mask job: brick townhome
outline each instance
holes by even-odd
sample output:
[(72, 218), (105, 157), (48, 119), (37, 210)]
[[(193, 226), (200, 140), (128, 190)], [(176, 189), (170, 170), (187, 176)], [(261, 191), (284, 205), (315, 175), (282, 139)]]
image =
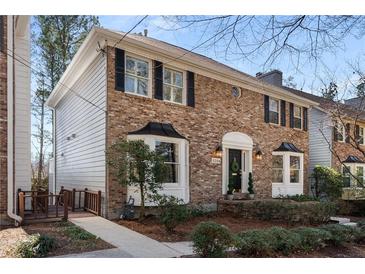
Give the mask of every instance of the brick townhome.
[[(90, 33), (77, 53), (46, 103), (54, 110), (54, 132), (55, 136), (53, 186), (55, 192), (63, 185), (68, 188), (85, 188), (103, 191), (103, 215), (109, 218), (117, 217), (127, 196), (132, 195), (139, 199), (134, 190), (121, 187), (109, 174), (105, 159), (105, 151), (117, 138), (142, 139), (153, 149), (157, 149), (166, 155), (166, 163), (170, 168), (169, 181), (164, 184), (163, 193), (174, 195), (189, 203), (199, 203), (212, 206), (227, 192), (228, 178), (232, 176), (237, 192), (246, 193), (249, 171), (253, 174), (256, 197), (263, 198), (281, 195), (308, 193), (308, 109), (317, 104), (311, 100), (295, 94), (283, 88), (265, 82), (265, 74), (257, 78), (231, 68), (201, 55), (190, 53), (183, 49), (145, 36), (130, 34), (118, 43), (124, 33), (95, 28)], [(96, 50), (99, 44), (103, 50)], [(232, 168), (238, 165), (238, 170)]]
[(0, 16), (0, 225), (8, 224), (14, 221), (20, 221), (20, 217), (16, 215), (16, 189), (20, 188), (30, 190), (31, 167), (30, 146), (30, 69), (22, 63), (27, 63), (30, 59), (30, 31), (29, 16)]

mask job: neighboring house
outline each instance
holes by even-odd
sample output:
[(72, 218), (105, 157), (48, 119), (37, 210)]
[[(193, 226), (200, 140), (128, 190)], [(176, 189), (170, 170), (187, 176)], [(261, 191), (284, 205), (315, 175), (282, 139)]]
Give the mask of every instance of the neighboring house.
[(0, 224), (7, 224), (12, 219), (20, 222), (20, 217), (16, 215), (16, 190), (19, 188), (30, 190), (31, 184), (31, 154), (30, 150), (31, 134), (30, 86), (30, 70), (29, 66), (30, 58), (30, 20), (29, 16), (0, 16), (0, 140), (1, 144), (0, 149)]
[(270, 85), (259, 79), (231, 68), (206, 57), (167, 43), (140, 35), (117, 32), (99, 28), (94, 28), (84, 42), (47, 101), (47, 105), (54, 110), (54, 144), (53, 191), (59, 190), (62, 185), (68, 188), (99, 190), (103, 192), (103, 215), (109, 218), (117, 217), (127, 196), (132, 195), (139, 200), (134, 189), (121, 187), (108, 171), (105, 152), (110, 145), (119, 138), (140, 139), (166, 157), (166, 164), (170, 167), (169, 180), (163, 186), (162, 193), (171, 194), (183, 199), (185, 203), (199, 203), (212, 206), (227, 192), (228, 181), (231, 177), (238, 193), (247, 193), (249, 172), (253, 174), (256, 197), (263, 198), (308, 193), (308, 108), (318, 103), (297, 95), (281, 87)]
[[(338, 102), (311, 94), (292, 88), (282, 86), (282, 73), (276, 70), (269, 73), (270, 77), (269, 79), (270, 83), (280, 86), (296, 95), (319, 103), (319, 105), (314, 106), (310, 109), (309, 130), (309, 173), (311, 174), (316, 165), (326, 166), (334, 168), (348, 177), (347, 183), (352, 186), (356, 185), (356, 179), (349, 175), (348, 171), (364, 180), (365, 172), (365, 160), (364, 156), (356, 146), (365, 151), (365, 141), (364, 137), (365, 123), (365, 113), (362, 106), (362, 98), (356, 98), (345, 100), (345, 103)], [(348, 170), (344, 166), (348, 167)]]

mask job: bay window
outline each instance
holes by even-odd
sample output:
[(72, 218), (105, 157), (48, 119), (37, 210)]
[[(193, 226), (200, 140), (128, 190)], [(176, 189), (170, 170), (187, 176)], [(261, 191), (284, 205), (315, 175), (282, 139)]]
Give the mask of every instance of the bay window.
[(148, 96), (149, 90), (149, 68), (150, 70), (149, 62), (138, 58), (127, 55), (126, 58), (125, 84), (125, 92), (139, 95), (144, 96)]
[(272, 157), (272, 196), (277, 197), (289, 195), (303, 194), (303, 153), (292, 152), (284, 151), (274, 151)]
[(343, 180), (344, 187), (363, 187), (365, 180), (364, 175), (365, 177), (365, 164), (363, 163), (346, 163), (346, 164), (342, 166), (342, 170)]
[(178, 183), (179, 165), (178, 149), (178, 145), (176, 143), (162, 142), (158, 140), (156, 141), (155, 142), (155, 150), (165, 161), (165, 165), (166, 165), (168, 169), (166, 181), (163, 183)]
[(163, 73), (163, 100), (181, 104), (183, 103), (183, 72), (178, 71), (168, 68), (164, 68)]

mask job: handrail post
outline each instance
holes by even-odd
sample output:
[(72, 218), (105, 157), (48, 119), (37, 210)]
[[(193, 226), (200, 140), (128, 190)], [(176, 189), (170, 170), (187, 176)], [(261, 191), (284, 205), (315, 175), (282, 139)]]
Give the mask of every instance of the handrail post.
[(20, 192), (19, 195), (19, 215), (22, 219), (23, 222), (24, 218), (25, 212), (24, 214), (25, 208), (25, 199), (24, 192)]
[(101, 192), (99, 189), (97, 197), (97, 216), (101, 216)]
[(75, 200), (76, 196), (75, 198), (76, 190), (77, 189), (73, 188), (72, 193), (72, 198), (71, 200), (72, 212), (76, 211), (75, 210)]
[(63, 195), (64, 201), (64, 216), (63, 218), (66, 222), (68, 219), (68, 192), (66, 191), (63, 193), (64, 197)]
[(85, 190), (84, 199), (84, 208), (83, 206), (84, 210), (85, 211), (86, 211), (87, 205), (87, 198), (88, 200), (87, 190), (89, 189), (85, 188), (84, 192)]

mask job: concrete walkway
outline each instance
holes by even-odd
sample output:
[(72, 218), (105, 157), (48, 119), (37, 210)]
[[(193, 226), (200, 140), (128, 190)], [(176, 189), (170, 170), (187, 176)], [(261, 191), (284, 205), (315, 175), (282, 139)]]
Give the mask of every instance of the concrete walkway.
[(179, 252), (179, 248), (172, 248), (166, 245), (134, 231), (110, 221), (103, 218), (94, 216), (95, 217), (91, 217), (70, 219), (71, 222), (116, 247), (116, 249), (106, 250), (103, 255), (103, 251), (99, 251), (84, 253), (74, 256), (82, 257), (86, 257), (89, 255), (92, 257), (112, 257), (119, 256), (123, 258), (129, 257), (136, 258), (162, 258), (179, 257), (182, 255), (187, 255), (183, 252)]

